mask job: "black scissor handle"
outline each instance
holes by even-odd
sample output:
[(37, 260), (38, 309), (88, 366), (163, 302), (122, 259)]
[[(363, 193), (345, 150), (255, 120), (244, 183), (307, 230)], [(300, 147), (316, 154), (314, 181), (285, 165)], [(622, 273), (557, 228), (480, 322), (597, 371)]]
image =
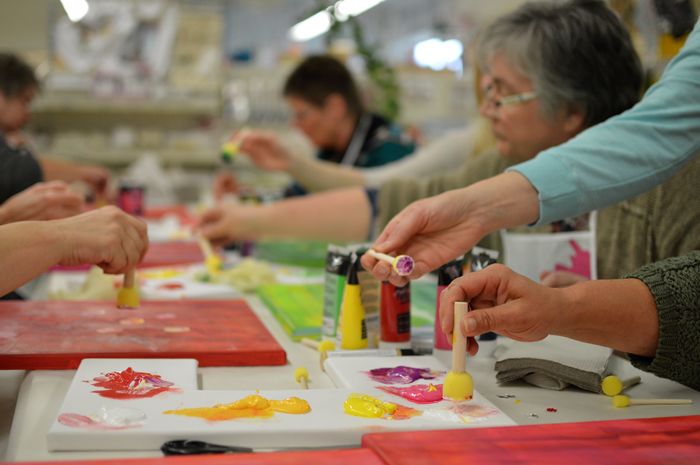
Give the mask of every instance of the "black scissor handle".
[(161, 451), (166, 455), (185, 455), (208, 454), (239, 453), (246, 453), (253, 452), (252, 448), (245, 447), (218, 445), (196, 440), (173, 440), (165, 443), (161, 446)]

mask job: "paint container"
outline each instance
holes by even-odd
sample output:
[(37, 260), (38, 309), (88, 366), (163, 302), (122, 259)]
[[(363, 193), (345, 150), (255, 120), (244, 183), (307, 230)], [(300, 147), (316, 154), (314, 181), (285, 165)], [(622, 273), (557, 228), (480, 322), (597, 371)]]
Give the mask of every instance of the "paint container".
[(339, 331), (340, 333), (341, 349), (346, 350), (366, 349), (368, 346), (368, 338), (366, 321), (365, 316), (365, 310), (362, 304), (361, 291), (358, 275), (359, 263), (359, 257), (353, 252), (349, 267), (346, 282), (344, 288)]
[[(470, 263), (469, 270), (473, 272), (482, 270), (488, 266), (498, 262), (499, 252), (495, 250), (478, 247), (474, 247), (471, 252)], [(480, 341), (492, 341), (497, 338), (497, 334), (494, 332), (488, 332), (480, 335), (479, 338)]]
[(451, 366), (452, 346), (451, 342), (441, 328), (439, 310), (440, 306), (441, 292), (455, 279), (462, 275), (462, 268), (463, 260), (460, 258), (442, 265), (438, 270), (438, 277), (434, 334), (433, 356), (448, 366)]
[(385, 280), (381, 285), (380, 326), (380, 333), (379, 348), (411, 348), (411, 343), (410, 282), (402, 287), (398, 287)]
[(132, 181), (122, 181), (119, 188), (117, 202), (117, 206), (125, 212), (132, 215), (139, 216), (143, 216), (145, 209), (145, 186)]
[(324, 295), (323, 312), (322, 335), (328, 338), (335, 338), (337, 334), (337, 329), (343, 298), (344, 289), (350, 260), (350, 255), (346, 248), (337, 245), (329, 244), (327, 253), (324, 280)]
[[(380, 336), (380, 320), (381, 298), (381, 281), (377, 279), (368, 271), (363, 269), (360, 263), (358, 270), (358, 277), (360, 285), (360, 291), (362, 303), (364, 309), (368, 335), (368, 346), (371, 348), (377, 348)], [(366, 250), (366, 246), (361, 248)]]

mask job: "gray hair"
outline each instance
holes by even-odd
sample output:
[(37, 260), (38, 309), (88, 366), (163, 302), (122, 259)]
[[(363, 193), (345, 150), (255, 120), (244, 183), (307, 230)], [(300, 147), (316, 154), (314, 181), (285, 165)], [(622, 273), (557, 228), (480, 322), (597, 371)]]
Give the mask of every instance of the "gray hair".
[(488, 62), (496, 53), (503, 53), (509, 65), (531, 80), (542, 105), (544, 115), (552, 119), (560, 110), (584, 112), (586, 126), (592, 126), (631, 107), (639, 100), (643, 83), (642, 67), (627, 30), (617, 16), (600, 0), (571, 0), (563, 3), (541, 2), (529, 3), (498, 19), (486, 28), (480, 36), (477, 52), (479, 64), (484, 71), (488, 71)]

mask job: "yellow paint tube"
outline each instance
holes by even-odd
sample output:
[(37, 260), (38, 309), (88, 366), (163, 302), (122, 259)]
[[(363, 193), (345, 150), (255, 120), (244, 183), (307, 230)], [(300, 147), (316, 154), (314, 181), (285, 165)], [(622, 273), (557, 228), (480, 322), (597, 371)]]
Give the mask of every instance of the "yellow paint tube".
[(349, 350), (364, 349), (368, 347), (367, 328), (365, 316), (366, 316), (365, 310), (361, 298), (361, 289), (359, 283), (358, 274), (359, 258), (353, 253), (352, 263), (348, 271), (347, 280), (345, 285), (341, 310), (341, 320), (340, 324), (341, 340), (341, 349)]

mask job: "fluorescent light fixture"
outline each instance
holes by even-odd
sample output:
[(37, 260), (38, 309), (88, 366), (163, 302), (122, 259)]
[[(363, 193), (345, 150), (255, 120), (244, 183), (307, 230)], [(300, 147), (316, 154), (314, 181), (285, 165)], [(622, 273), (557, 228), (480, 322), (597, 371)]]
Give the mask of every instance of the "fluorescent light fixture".
[(329, 30), (331, 25), (331, 18), (329, 13), (325, 10), (319, 12), (312, 16), (298, 23), (290, 29), (289, 35), (293, 41), (304, 42), (323, 34)]
[(89, 7), (87, 0), (61, 0), (62, 5), (70, 21), (77, 22), (84, 18), (87, 13), (88, 13)]
[(299, 42), (304, 42), (319, 36), (325, 33), (330, 29), (331, 23), (330, 8), (334, 9), (337, 19), (341, 21), (345, 21), (352, 16), (356, 16), (381, 3), (386, 0), (339, 0), (334, 5), (323, 11), (321, 11), (293, 26), (289, 32), (289, 37), (293, 40)]
[(345, 20), (349, 17), (358, 15), (385, 1), (383, 0), (341, 0), (335, 3), (336, 12), (339, 18), (340, 19)]

